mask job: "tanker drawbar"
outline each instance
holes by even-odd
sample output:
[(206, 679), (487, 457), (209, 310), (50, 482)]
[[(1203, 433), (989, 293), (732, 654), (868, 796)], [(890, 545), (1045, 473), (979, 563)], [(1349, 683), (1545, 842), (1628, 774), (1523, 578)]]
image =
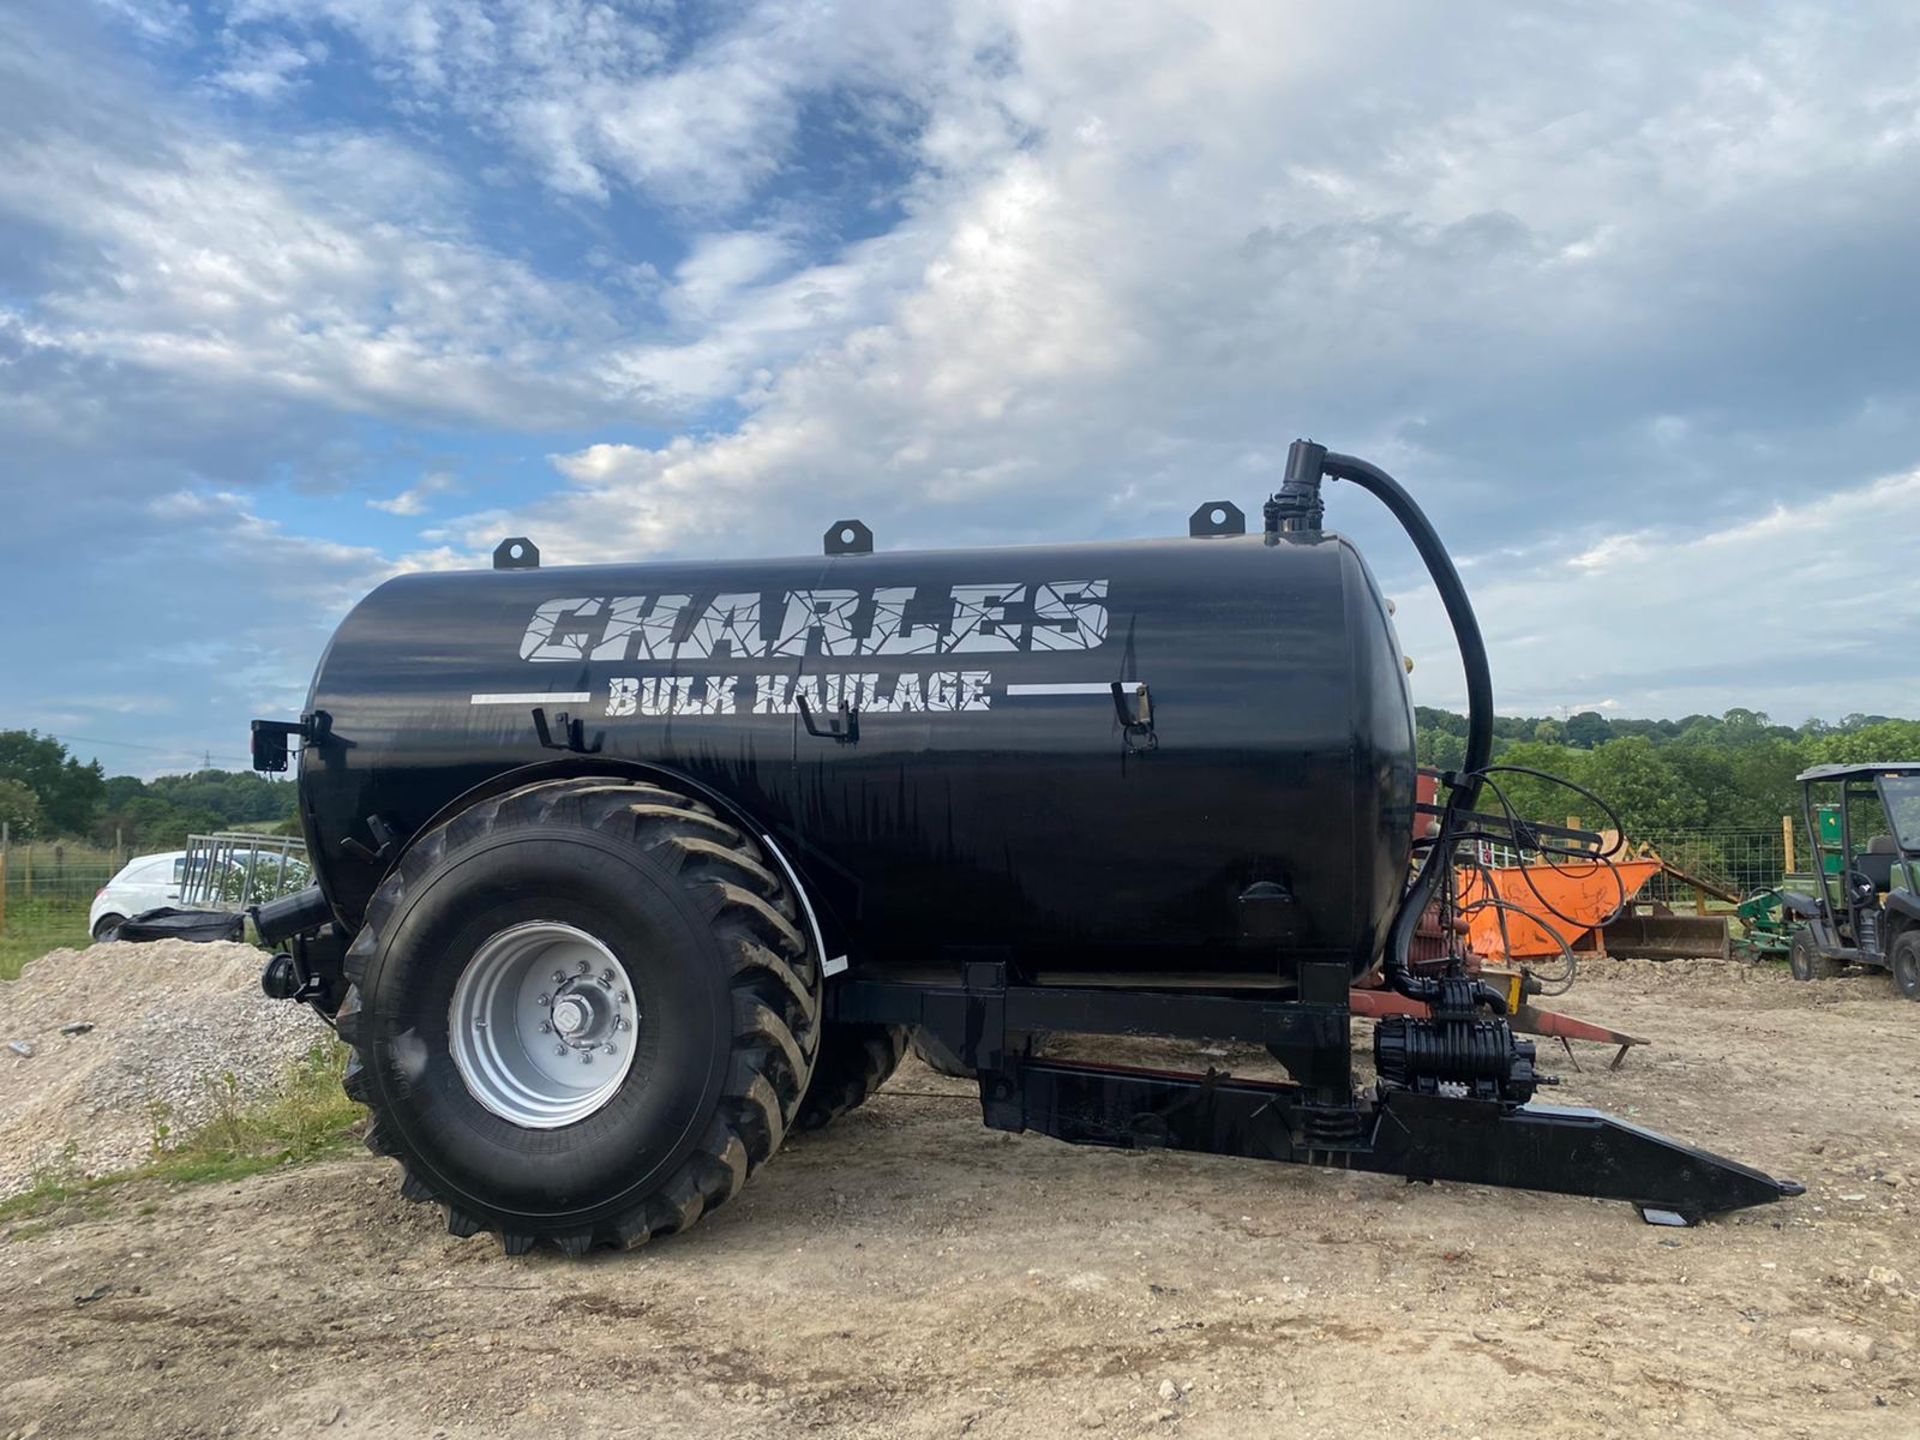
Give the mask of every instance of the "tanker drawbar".
[[(1180, 540), (880, 554), (859, 521), (836, 521), (818, 558), (543, 569), (530, 539), (503, 541), (491, 571), (403, 576), (374, 591), (338, 627), (298, 721), (254, 721), (255, 766), (285, 770), (298, 746), (300, 814), (318, 885), (255, 914), (274, 955), (262, 987), (316, 1008), (352, 1050), (346, 1088), (371, 1111), (368, 1145), (403, 1162), (405, 1195), (443, 1205), (454, 1233), (498, 1232), (510, 1253), (547, 1241), (575, 1254), (680, 1231), (736, 1192), (794, 1128), (826, 1124), (883, 1085), (914, 1034), (945, 1070), (977, 1077), (986, 1124), (1093, 1145), (1173, 1148), (1623, 1199), (1665, 1224), (1799, 1194), (1800, 1187), (1592, 1111), (1536, 1104), (1535, 1050), (1508, 1023), (1513, 996), (1470, 974), (1452, 918), (1455, 855), (1504, 823), (1474, 809), (1491, 765), (1491, 683), (1476, 621), (1451, 560), (1406, 490), (1374, 466), (1300, 441), (1254, 535), (1230, 501), (1203, 504)], [(1397, 516), (1429, 568), (1459, 642), (1470, 692), (1467, 756), (1438, 804), (1417, 799), (1411, 693), (1389, 606), (1353, 544), (1321, 527), (1327, 478), (1368, 489)], [(1211, 1039), (1264, 1047), (1291, 1076), (1287, 1084), (1052, 1059), (1046, 1040), (1060, 1034)], [(1407, 1004), (1375, 1025), (1373, 1082), (1355, 1084), (1350, 986), (1372, 973)], [(1444, 953), (1410, 959), (1423, 920)]]

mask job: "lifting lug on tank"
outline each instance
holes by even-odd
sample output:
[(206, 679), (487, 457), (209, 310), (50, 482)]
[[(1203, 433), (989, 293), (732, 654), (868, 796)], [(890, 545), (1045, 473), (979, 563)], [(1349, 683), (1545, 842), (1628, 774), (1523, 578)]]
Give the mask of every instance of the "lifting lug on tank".
[(1189, 537), (1194, 538), (1209, 538), (1219, 536), (1237, 536), (1246, 534), (1246, 518), (1239, 506), (1228, 500), (1208, 501), (1197, 508), (1189, 518)]
[(851, 518), (834, 522), (823, 534), (823, 553), (828, 557), (872, 554), (874, 537), (871, 529), (858, 519)]
[(538, 548), (528, 537), (515, 536), (503, 539), (496, 547), (492, 557), (493, 568), (498, 571), (527, 570), (539, 569), (540, 553)]

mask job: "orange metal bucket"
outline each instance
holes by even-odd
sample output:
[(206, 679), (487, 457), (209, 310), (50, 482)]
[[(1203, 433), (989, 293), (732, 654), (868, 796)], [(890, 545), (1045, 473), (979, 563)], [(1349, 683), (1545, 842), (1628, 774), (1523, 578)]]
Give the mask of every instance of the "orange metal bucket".
[[(1456, 885), (1457, 902), (1463, 912), (1487, 899), (1490, 878), (1493, 896), (1532, 915), (1487, 905), (1470, 913), (1469, 947), (1484, 957), (1520, 959), (1560, 955), (1562, 941), (1571, 948), (1636, 894), (1662, 866), (1657, 859), (1598, 862), (1563, 862), (1557, 866), (1542, 863), (1528, 868), (1508, 867), (1458, 871)], [(1502, 939), (1503, 916), (1507, 943)]]

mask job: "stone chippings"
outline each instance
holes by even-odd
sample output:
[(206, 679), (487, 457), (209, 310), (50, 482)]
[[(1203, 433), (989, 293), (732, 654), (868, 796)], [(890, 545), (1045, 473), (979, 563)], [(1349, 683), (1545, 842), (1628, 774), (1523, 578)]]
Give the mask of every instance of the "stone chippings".
[[(241, 944), (158, 941), (54, 951), (29, 965), (19, 980), (0, 983), (0, 1197), (29, 1188), (41, 1177), (88, 1178), (136, 1167), (151, 1157), (156, 1144), (170, 1144), (217, 1115), (230, 1089), (245, 1104), (280, 1086), (291, 1063), (330, 1037), (327, 1028), (306, 1008), (265, 998), (257, 983), (266, 952)], [(32, 1049), (29, 1056), (9, 1047), (17, 1042)]]

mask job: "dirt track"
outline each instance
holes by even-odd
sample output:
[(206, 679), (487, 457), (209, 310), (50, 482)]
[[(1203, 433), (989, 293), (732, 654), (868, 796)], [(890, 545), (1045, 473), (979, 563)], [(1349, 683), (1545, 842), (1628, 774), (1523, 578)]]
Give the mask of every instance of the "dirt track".
[[(367, 1158), (226, 1186), (117, 1195), (109, 1212), (0, 1243), (0, 1435), (785, 1436), (797, 1429), (846, 1436), (1260, 1435), (1585, 1436), (1653, 1434), (1910, 1436), (1920, 1432), (1920, 1011), (1872, 976), (1805, 987), (1744, 969), (1596, 965), (1565, 1007), (1655, 1039), (1614, 1074), (1592, 1048), (1555, 1099), (1597, 1104), (1810, 1184), (1808, 1197), (1680, 1233), (1642, 1226), (1628, 1206), (1178, 1156), (1095, 1152), (982, 1130), (965, 1088), (911, 1063), (875, 1103), (824, 1133), (792, 1142), (737, 1201), (677, 1241), (573, 1264), (548, 1253), (509, 1261), (491, 1239), (451, 1240), (434, 1212), (399, 1200), (395, 1166)], [(1879, 1339), (1874, 1359), (1796, 1353), (1788, 1335), (1808, 1327)]]

